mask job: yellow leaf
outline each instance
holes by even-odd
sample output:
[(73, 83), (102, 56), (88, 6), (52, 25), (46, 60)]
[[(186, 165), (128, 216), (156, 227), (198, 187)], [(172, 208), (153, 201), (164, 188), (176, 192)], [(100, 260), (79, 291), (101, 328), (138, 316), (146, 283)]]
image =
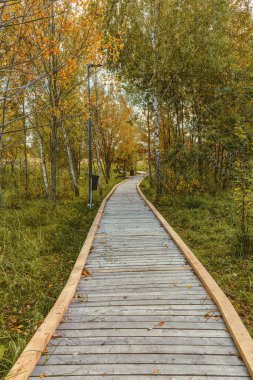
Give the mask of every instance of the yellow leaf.
[(207, 312), (204, 316), (205, 319), (207, 320), (211, 318), (211, 313), (209, 312)]

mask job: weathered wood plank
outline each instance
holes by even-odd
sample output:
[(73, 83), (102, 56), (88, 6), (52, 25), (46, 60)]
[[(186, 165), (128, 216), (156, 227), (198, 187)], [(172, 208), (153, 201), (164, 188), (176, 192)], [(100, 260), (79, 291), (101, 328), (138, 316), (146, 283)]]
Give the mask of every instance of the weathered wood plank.
[(38, 365), (59, 365), (63, 364), (65, 365), (80, 364), (84, 365), (99, 364), (166, 364), (182, 365), (184, 364), (199, 365), (243, 366), (243, 364), (237, 355), (208, 355), (198, 354), (200, 355), (192, 354), (158, 354), (154, 352), (151, 354), (136, 353), (132, 354), (131, 353), (125, 354), (115, 353), (103, 354), (99, 353), (87, 354), (80, 354), (78, 351), (73, 354), (59, 355), (55, 353), (51, 355), (44, 355), (39, 361)]
[[(62, 322), (63, 323), (67, 322), (78, 323), (85, 323), (94, 321), (99, 322), (122, 322), (120, 323), (129, 322), (150, 322), (157, 323), (161, 321), (171, 323), (173, 326), (176, 325), (180, 326), (181, 323), (194, 323), (203, 324), (205, 326), (214, 323), (218, 325), (223, 323), (225, 327), (224, 320), (217, 318), (220, 318), (216, 314), (207, 319), (202, 316), (195, 316), (187, 315), (183, 316), (177, 315), (173, 316), (161, 315), (151, 315), (146, 313), (143, 315), (138, 314), (136, 315), (111, 315), (107, 314), (89, 315), (79, 315), (71, 316), (71, 314), (66, 314)], [(60, 323), (59, 327), (62, 325)]]
[(122, 323), (122, 321), (118, 322), (112, 321), (108, 322), (102, 321), (104, 322), (88, 322), (84, 323), (80, 322), (64, 322), (58, 326), (58, 330), (75, 330), (112, 329), (148, 329), (163, 329), (168, 328), (172, 330), (197, 330), (221, 330), (225, 331), (226, 327), (223, 321), (219, 322), (208, 323), (188, 322), (183, 323), (173, 322), (175, 323), (162, 321), (156, 323), (148, 322), (126, 322)]
[(147, 364), (143, 365), (133, 364), (112, 364), (82, 365), (78, 364), (72, 365), (55, 365), (37, 366), (34, 371), (33, 376), (39, 375), (42, 373), (50, 373), (51, 376), (60, 374), (65, 376), (82, 375), (101, 375), (105, 373), (107, 374), (122, 375), (150, 375), (158, 373), (166, 375), (184, 375), (193, 376), (197, 375), (216, 376), (247, 376), (247, 369), (243, 366), (240, 366), (200, 365), (189, 365), (162, 364)]
[(72, 338), (58, 336), (60, 337), (51, 340), (49, 344), (58, 346), (59, 345), (67, 345), (76, 347), (90, 345), (145, 345), (159, 345), (172, 346), (183, 345), (191, 347), (196, 346), (214, 346), (219, 347), (223, 346), (230, 347), (235, 347), (231, 337), (224, 338), (202, 337), (172, 337), (168, 338), (167, 336), (160, 337), (156, 337), (144, 336), (140, 337), (136, 336), (132, 337), (86, 337), (85, 338), (71, 337)]
[(135, 328), (129, 329), (109, 329), (105, 329), (107, 328), (98, 330), (96, 329), (90, 330), (61, 330), (61, 335), (68, 338), (103, 337), (184, 337), (205, 338), (209, 337), (216, 338), (229, 338), (230, 336), (228, 332), (223, 330), (189, 330), (185, 329), (172, 330), (167, 328), (159, 329), (158, 328), (149, 330), (140, 328), (136, 329)]
[(229, 346), (196, 346), (164, 345), (108, 345), (78, 346), (80, 347), (72, 346), (54, 346), (48, 346), (48, 355), (58, 354), (57, 355), (84, 354), (99, 354), (112, 353), (116, 354), (120, 353), (143, 354), (145, 353), (150, 354), (186, 354), (193, 355), (191, 354), (200, 355), (222, 355), (237, 356), (238, 353), (235, 347)]

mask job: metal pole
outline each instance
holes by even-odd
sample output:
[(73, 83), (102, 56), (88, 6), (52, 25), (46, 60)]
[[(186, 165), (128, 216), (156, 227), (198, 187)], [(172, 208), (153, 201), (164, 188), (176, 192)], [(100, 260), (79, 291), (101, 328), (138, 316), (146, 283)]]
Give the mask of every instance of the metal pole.
[(92, 209), (92, 128), (91, 109), (91, 97), (90, 78), (90, 69), (91, 65), (88, 64), (87, 67), (88, 90), (88, 147), (89, 151), (88, 156), (88, 169), (89, 179), (88, 183), (89, 201), (89, 208)]
[(152, 180), (151, 163), (151, 138), (150, 121), (150, 111), (149, 104), (148, 102), (147, 114), (147, 118), (148, 136), (148, 164), (149, 182), (151, 188), (152, 186)]

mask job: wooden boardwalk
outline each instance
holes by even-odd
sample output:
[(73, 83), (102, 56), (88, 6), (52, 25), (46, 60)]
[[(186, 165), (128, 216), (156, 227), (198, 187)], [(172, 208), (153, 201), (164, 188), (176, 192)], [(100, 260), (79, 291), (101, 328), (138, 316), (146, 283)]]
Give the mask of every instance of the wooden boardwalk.
[(81, 279), (76, 296), (71, 303), (65, 316), (36, 367), (30, 379), (41, 378), (60, 380), (103, 379), (111, 380), (164, 379), (186, 379), (190, 380), (207, 379), (251, 379), (242, 361), (218, 310), (180, 251), (135, 189), (139, 178), (133, 178), (120, 185), (107, 203), (86, 267), (91, 272), (90, 276)]

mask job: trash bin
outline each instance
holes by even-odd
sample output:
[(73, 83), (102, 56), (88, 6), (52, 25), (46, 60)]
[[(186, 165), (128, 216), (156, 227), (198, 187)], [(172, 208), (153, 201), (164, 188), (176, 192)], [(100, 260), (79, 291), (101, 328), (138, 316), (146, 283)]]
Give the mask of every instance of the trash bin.
[(97, 190), (98, 186), (98, 184), (99, 176), (95, 175), (92, 175), (92, 190)]

